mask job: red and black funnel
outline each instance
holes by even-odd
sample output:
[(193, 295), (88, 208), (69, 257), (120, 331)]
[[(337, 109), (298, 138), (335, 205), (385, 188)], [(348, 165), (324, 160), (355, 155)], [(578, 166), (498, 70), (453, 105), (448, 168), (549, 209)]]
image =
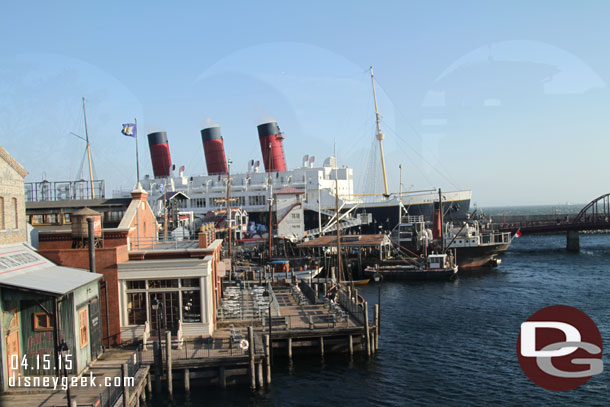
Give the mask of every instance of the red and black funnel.
[(201, 134), (205, 157), (208, 175), (227, 174), (228, 170), (223, 141), (219, 127), (210, 127), (201, 130)]
[(286, 167), (282, 142), (284, 138), (276, 122), (269, 122), (257, 126), (263, 159), (266, 172), (279, 171), (286, 171)]
[(166, 132), (157, 132), (148, 134), (148, 139), (150, 150), (154, 176), (155, 178), (164, 177), (168, 177), (170, 174), (170, 169), (172, 165), (171, 157)]

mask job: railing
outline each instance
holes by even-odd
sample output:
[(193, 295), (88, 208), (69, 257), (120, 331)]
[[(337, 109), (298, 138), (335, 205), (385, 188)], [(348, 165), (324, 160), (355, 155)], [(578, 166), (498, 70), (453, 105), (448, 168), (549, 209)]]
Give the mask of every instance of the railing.
[(319, 303), (318, 302), (315, 292), (314, 291), (308, 284), (303, 281), (298, 282), (298, 286), (300, 289), (303, 295), (313, 304)]
[(355, 319), (362, 324), (366, 323), (365, 322), (364, 315), (364, 309), (358, 304), (356, 300), (355, 300), (343, 290), (338, 290), (339, 302), (344, 309)]
[[(243, 356), (247, 355), (247, 351), (243, 351), (239, 345), (239, 341), (234, 341), (229, 338), (207, 338), (200, 341), (192, 342), (184, 341), (181, 349), (172, 348), (172, 361), (183, 360), (200, 359), (231, 356)], [(141, 359), (141, 363), (152, 364), (155, 362), (155, 358), (154, 349), (150, 348), (140, 350)], [(161, 352), (163, 363), (167, 360), (167, 350), (165, 344), (162, 342)], [(247, 330), (244, 332), (243, 329), (241, 339), (247, 339)]]
[[(115, 386), (114, 385), (107, 387), (101, 392), (99, 394), (96, 401), (90, 404), (82, 405), (78, 403), (78, 407), (113, 407), (123, 394), (123, 386)], [(142, 360), (142, 347), (140, 346), (126, 361), (127, 366), (126, 377), (130, 377), (134, 378), (138, 370), (141, 366)], [(125, 384), (125, 378), (121, 376), (121, 383)]]
[[(350, 320), (348, 313), (342, 310), (340, 306), (336, 305), (330, 308), (327, 314), (307, 314), (305, 310), (305, 315), (291, 315), (280, 317), (272, 317), (271, 321), (272, 327), (272, 332), (277, 332), (291, 330), (315, 330), (320, 329), (343, 328), (355, 327), (354, 322)], [(268, 327), (269, 323), (268, 318), (263, 320), (263, 327)]]
[(173, 240), (168, 238), (167, 240), (160, 240), (156, 238), (145, 237), (135, 238), (131, 237), (130, 240), (129, 251), (138, 250), (174, 250), (188, 248), (198, 248), (199, 242), (195, 239)]

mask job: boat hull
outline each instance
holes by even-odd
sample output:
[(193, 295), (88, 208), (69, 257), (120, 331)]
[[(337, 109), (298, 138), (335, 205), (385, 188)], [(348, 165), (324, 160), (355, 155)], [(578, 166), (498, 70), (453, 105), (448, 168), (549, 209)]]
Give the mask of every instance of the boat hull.
[(366, 270), (365, 275), (372, 278), (377, 273), (383, 276), (384, 281), (447, 281), (452, 279), (457, 275), (457, 270), (452, 269), (435, 271), (431, 270), (420, 270), (404, 268), (384, 268), (382, 267), (377, 270)]
[(456, 252), (456, 261), (460, 270), (472, 269), (493, 266), (497, 263), (496, 259), (509, 248), (510, 243), (504, 243), (502, 244), (472, 247), (461, 247), (455, 248)]

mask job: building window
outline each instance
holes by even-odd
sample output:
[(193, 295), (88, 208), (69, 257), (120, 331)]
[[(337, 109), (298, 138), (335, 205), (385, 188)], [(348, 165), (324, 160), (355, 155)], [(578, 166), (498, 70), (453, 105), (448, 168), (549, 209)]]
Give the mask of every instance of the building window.
[(31, 225), (40, 225), (44, 224), (44, 215), (40, 215), (31, 215), (30, 221)]
[(130, 280), (132, 281), (127, 281), (127, 288), (128, 290), (132, 290), (145, 289), (145, 280)]
[(261, 195), (257, 196), (249, 196), (248, 199), (248, 204), (252, 206), (256, 206), (265, 205), (266, 201), (266, 197), (264, 195)]
[(71, 213), (64, 213), (64, 224), (71, 224)]
[(43, 312), (33, 313), (33, 319), (34, 331), (48, 331), (53, 330), (53, 325), (51, 319), (47, 313)]
[(148, 284), (150, 289), (161, 288), (177, 288), (178, 286), (178, 280), (176, 279), (171, 280), (167, 279), (163, 280), (149, 280)]
[(57, 214), (45, 214), (44, 217), (44, 223), (47, 224), (56, 224), (58, 223), (57, 218), (58, 220)]
[(188, 323), (201, 322), (201, 315), (200, 294), (200, 290), (192, 290), (188, 291), (182, 291), (182, 302), (183, 322)]
[(145, 299), (146, 293), (127, 293), (128, 301), (128, 321), (129, 325), (143, 325), (146, 321), (146, 301)]
[(4, 205), (4, 198), (2, 197), (0, 197), (0, 230), (5, 229), (5, 224)]
[(16, 198), (12, 198), (14, 210), (14, 220), (15, 220), (14, 224), (14, 228), (17, 229), (18, 229), (19, 225), (18, 210), (18, 205), (17, 200)]
[(181, 286), (184, 287), (195, 287), (199, 288), (200, 286), (200, 282), (199, 278), (190, 278), (188, 279), (181, 279)]
[(80, 347), (82, 348), (86, 347), (89, 342), (88, 321), (87, 308), (84, 308), (78, 312), (79, 322), (80, 343)]

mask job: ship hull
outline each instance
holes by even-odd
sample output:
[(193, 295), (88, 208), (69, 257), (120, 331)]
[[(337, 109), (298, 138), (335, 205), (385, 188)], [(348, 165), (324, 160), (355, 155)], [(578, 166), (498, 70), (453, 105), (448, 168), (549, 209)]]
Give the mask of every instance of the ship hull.
[[(379, 233), (379, 230), (388, 231), (392, 229), (398, 224), (399, 210), (398, 204), (390, 205), (385, 205), (363, 204), (359, 206), (353, 211), (358, 215), (370, 214), (372, 219), (371, 223), (360, 226), (360, 233)], [(443, 202), (443, 205), (446, 221), (466, 219), (470, 204), (470, 199), (463, 199), (450, 202)], [(411, 204), (407, 208), (409, 216), (423, 216), (425, 221), (431, 221), (433, 213), (433, 202)], [(318, 211), (305, 209), (305, 230), (314, 229), (318, 227)], [(327, 217), (322, 214), (322, 224), (326, 224)]]
[(495, 265), (497, 257), (506, 251), (510, 245), (510, 243), (505, 243), (501, 244), (472, 247), (461, 247), (455, 248), (456, 252), (456, 261), (460, 270), (472, 269), (491, 266)]

